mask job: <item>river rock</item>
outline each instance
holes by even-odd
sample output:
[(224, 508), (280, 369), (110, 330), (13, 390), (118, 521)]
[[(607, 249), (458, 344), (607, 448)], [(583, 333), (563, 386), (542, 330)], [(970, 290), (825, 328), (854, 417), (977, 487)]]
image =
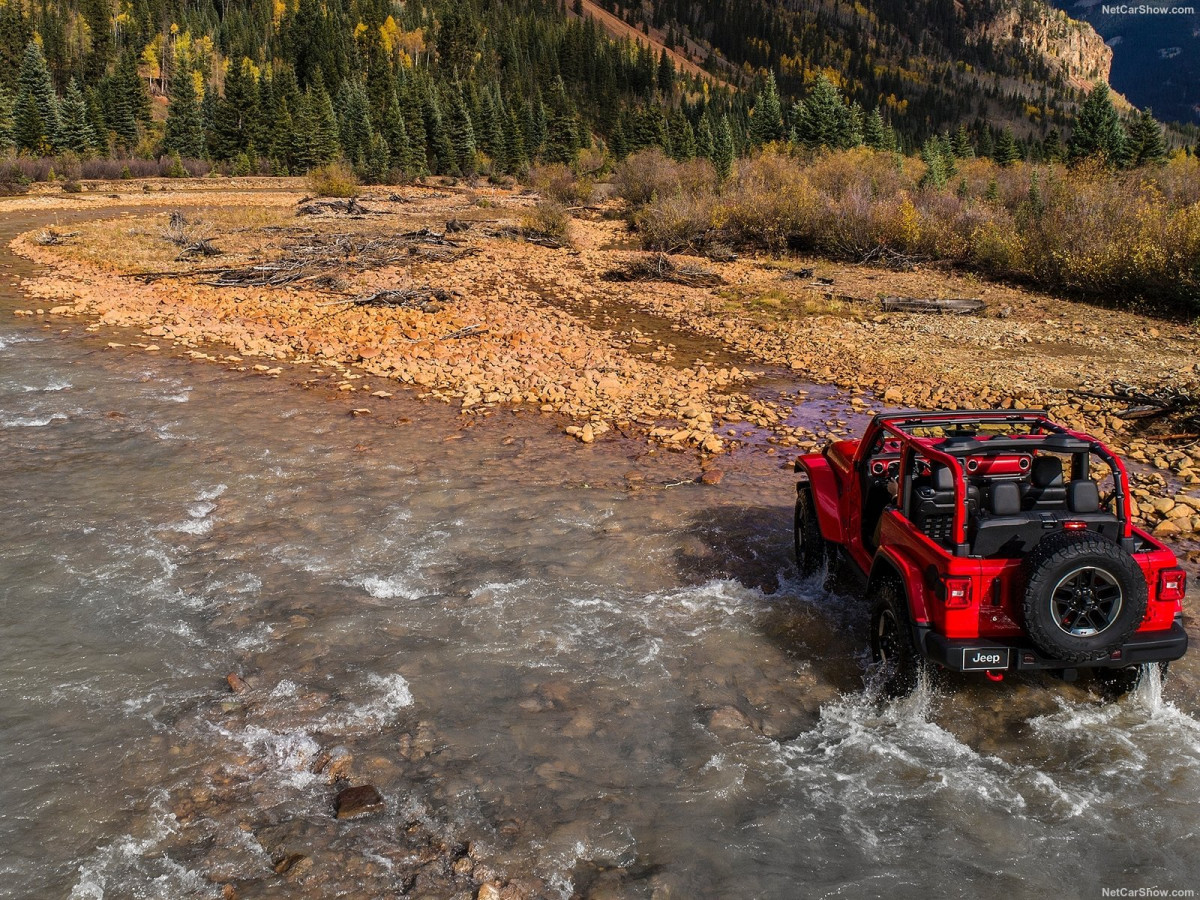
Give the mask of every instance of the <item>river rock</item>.
[(231, 691), (236, 694), (240, 694), (249, 688), (244, 679), (236, 672), (230, 672), (227, 676), (227, 683)]
[(382, 810), (384, 806), (383, 797), (373, 785), (367, 784), (343, 789), (335, 799), (336, 818), (341, 819), (359, 818)]

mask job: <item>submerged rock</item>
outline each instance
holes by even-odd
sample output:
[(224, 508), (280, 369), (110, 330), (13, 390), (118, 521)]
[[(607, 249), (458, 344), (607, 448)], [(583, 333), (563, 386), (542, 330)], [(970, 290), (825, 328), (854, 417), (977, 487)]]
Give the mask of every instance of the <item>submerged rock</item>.
[(384, 799), (377, 789), (373, 785), (367, 784), (347, 788), (341, 791), (335, 799), (336, 814), (338, 819), (348, 819), (362, 817), (382, 810), (384, 806)]

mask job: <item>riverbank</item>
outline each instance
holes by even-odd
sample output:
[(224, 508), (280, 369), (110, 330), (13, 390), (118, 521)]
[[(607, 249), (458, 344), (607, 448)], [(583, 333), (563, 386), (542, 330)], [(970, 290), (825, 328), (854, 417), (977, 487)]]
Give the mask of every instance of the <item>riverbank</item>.
[[(147, 353), (173, 347), (192, 356), (276, 376), (283, 361), (310, 367), (311, 380), (357, 397), (356, 415), (385, 415), (388, 396), (405, 384), (425, 397), (459, 405), (464, 416), (486, 416), (502, 404), (520, 404), (560, 418), (565, 432), (586, 443), (613, 432), (712, 458), (747, 443), (802, 450), (857, 427), (845, 414), (906, 407), (1038, 407), (1108, 440), (1133, 460), (1142, 521), (1173, 539), (1199, 530), (1200, 449), (1188, 440), (1156, 440), (1119, 415), (1130, 404), (1087, 395), (1110, 393), (1113, 384), (1196, 391), (1193, 326), (1096, 308), (936, 269), (900, 271), (795, 258), (747, 258), (723, 262), (641, 254), (612, 203), (575, 211), (569, 247), (553, 248), (520, 239), (537, 196), (493, 187), (440, 184), (375, 191), (348, 209), (303, 203), (300, 183), (215, 192), (207, 179), (154, 184), (115, 193), (105, 184), (80, 195), (33, 194), (0, 201), (0, 209), (147, 204), (184, 210), (174, 227), (164, 212), (85, 224), (67, 235), (37, 230), (17, 238), (13, 249), (54, 269), (24, 285), (38, 305), (23, 312), (142, 329)], [(759, 389), (762, 376), (835, 387), (844, 407), (818, 420), (795, 414), (804, 396)], [(985, 306), (979, 315), (951, 316), (883, 312), (880, 297), (979, 298)], [(187, 250), (201, 240), (220, 255)]]

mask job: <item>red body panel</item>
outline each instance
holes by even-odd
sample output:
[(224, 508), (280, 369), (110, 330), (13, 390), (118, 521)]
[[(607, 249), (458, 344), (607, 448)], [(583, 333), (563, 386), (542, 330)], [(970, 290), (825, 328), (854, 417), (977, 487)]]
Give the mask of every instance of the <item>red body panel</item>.
[[(873, 552), (863, 541), (862, 521), (864, 457), (876, 446), (881, 432), (887, 433), (883, 451), (889, 453), (908, 443), (918, 445), (922, 457), (951, 469), (959, 499), (966, 495), (966, 472), (960, 459), (933, 446), (934, 440), (909, 435), (886, 418), (874, 419), (861, 440), (832, 442), (823, 453), (801, 456), (796, 467), (808, 473), (823, 537), (839, 544), (865, 574), (884, 564), (899, 574), (905, 585), (913, 621), (952, 639), (1008, 639), (1022, 637), (1023, 559), (988, 559), (956, 554), (931, 540), (893, 507), (884, 512), (880, 525), (878, 549)], [(1122, 489), (1117, 501), (1124, 537), (1136, 536), (1146, 549), (1132, 554), (1145, 576), (1149, 590), (1148, 610), (1138, 632), (1167, 631), (1181, 611), (1180, 601), (1160, 601), (1157, 596), (1160, 571), (1177, 566), (1173, 552), (1139, 529), (1133, 529), (1123, 503), (1128, 494), (1127, 474), (1120, 460), (1103, 448)], [(948, 608), (942, 597), (942, 578), (963, 577), (971, 579), (970, 602), (963, 608)], [(981, 474), (1025, 471), (1029, 465), (1018, 462), (1023, 454), (1000, 456), (976, 466), (971, 472)], [(965, 503), (955, 503), (952, 533), (954, 543), (962, 545), (967, 537)], [(1055, 432), (1090, 442), (1095, 441), (1086, 435), (1051, 425)]]

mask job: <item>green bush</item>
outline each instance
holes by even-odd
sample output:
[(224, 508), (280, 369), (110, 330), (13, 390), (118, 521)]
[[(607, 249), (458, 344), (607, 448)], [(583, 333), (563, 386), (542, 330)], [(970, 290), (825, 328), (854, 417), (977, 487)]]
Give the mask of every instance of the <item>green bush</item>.
[(358, 180), (350, 166), (341, 160), (314, 169), (309, 172), (307, 181), (311, 192), (320, 197), (331, 197), (346, 198), (358, 196), (360, 192)]

